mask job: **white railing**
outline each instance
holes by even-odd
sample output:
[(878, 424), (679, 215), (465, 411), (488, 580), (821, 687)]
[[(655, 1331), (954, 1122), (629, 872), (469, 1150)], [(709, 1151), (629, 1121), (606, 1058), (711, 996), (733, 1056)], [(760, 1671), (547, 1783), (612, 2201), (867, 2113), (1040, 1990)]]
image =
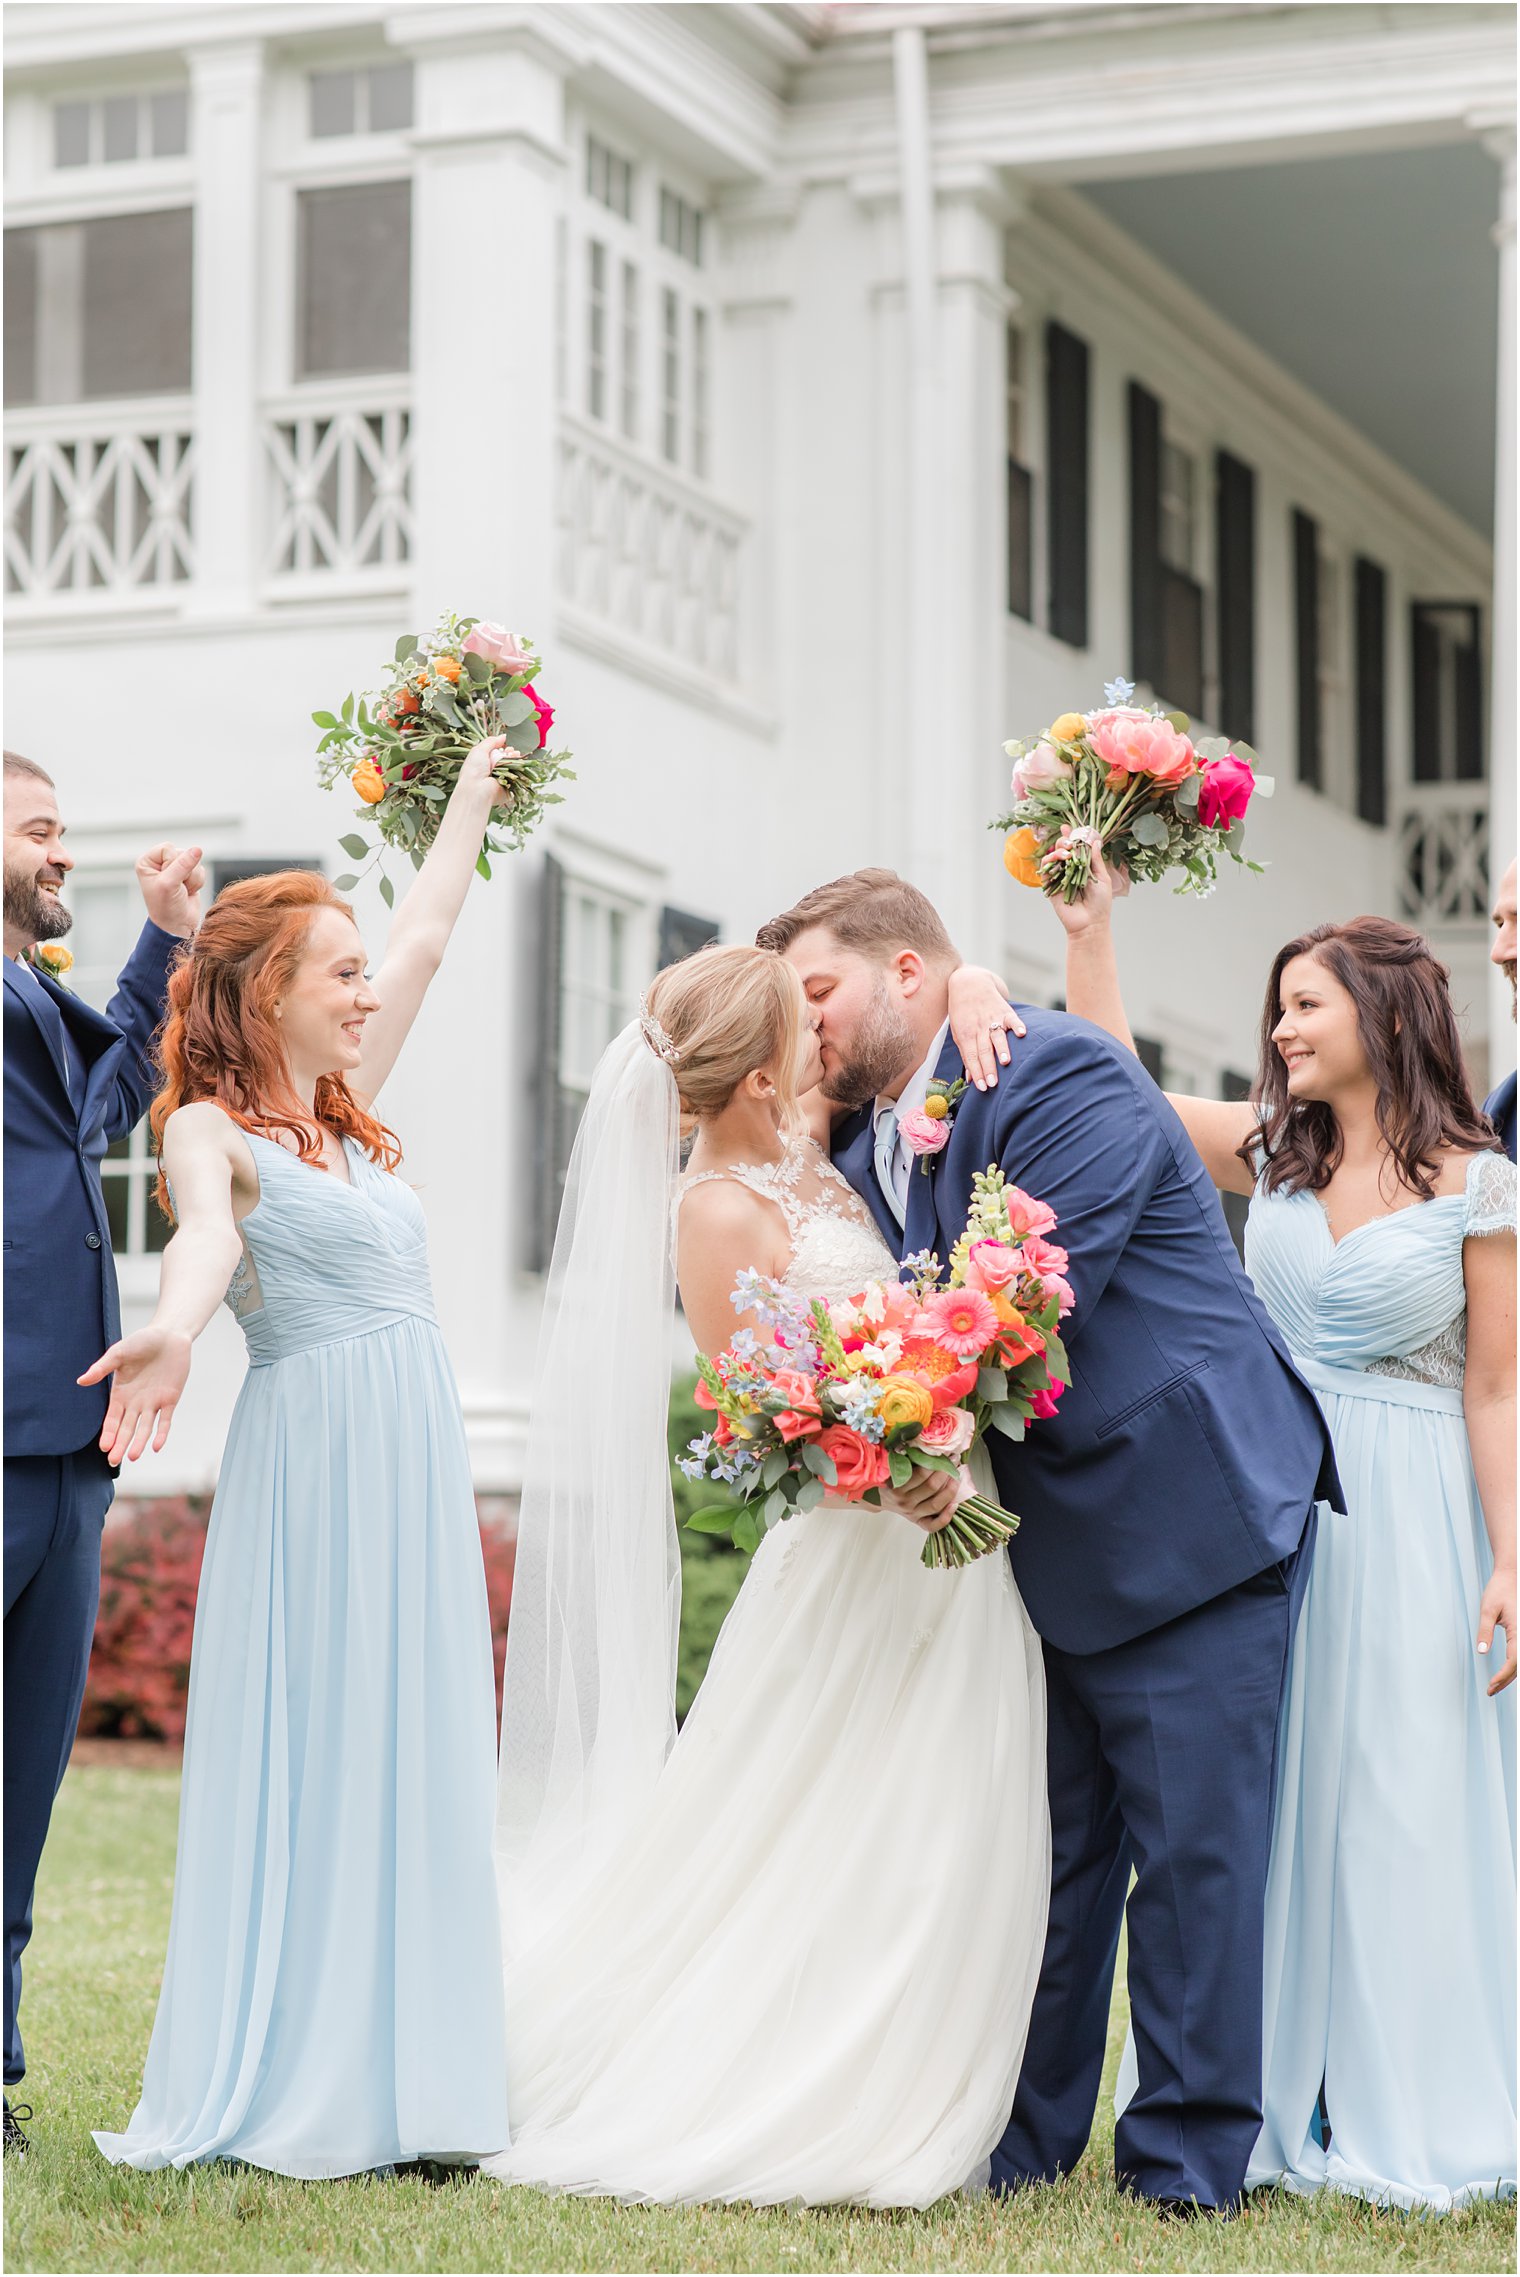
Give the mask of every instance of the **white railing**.
[(561, 416), (558, 475), (558, 591), (569, 606), (643, 648), (734, 687), (740, 679), (740, 569), (748, 527), (744, 519), (671, 470), (640, 457), (579, 419)]
[(328, 592), (395, 584), (413, 549), (412, 427), (407, 385), (371, 381), (299, 394), (265, 406), (262, 420), (268, 481), (266, 576), (270, 592)]
[(6, 420), (5, 590), (18, 610), (65, 601), (111, 604), (177, 599), (195, 570), (193, 536), (195, 437), (189, 405), (181, 398), (11, 412)]
[(1407, 785), (1399, 795), (1398, 868), (1402, 915), (1420, 929), (1487, 925), (1489, 910), (1488, 854), (1490, 789), (1485, 780)]

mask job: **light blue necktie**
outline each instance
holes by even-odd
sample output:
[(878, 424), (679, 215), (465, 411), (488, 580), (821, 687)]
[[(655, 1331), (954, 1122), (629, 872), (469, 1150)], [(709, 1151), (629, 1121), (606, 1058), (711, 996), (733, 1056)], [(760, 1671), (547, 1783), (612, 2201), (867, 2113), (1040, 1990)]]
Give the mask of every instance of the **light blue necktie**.
[(898, 1134), (898, 1117), (895, 1106), (879, 1113), (875, 1126), (874, 1164), (879, 1185), (899, 1228), (905, 1226), (905, 1204), (899, 1193), (895, 1172)]

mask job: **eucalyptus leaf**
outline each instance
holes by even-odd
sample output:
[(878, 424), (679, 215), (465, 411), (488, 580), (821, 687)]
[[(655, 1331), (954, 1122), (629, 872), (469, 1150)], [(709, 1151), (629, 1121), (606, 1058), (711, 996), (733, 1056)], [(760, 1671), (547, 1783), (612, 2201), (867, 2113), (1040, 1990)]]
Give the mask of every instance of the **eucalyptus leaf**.
[(807, 1511), (816, 1507), (824, 1499), (825, 1487), (819, 1479), (809, 1477), (797, 1489), (795, 1500), (796, 1508), (800, 1511)]
[(534, 716), (534, 706), (521, 690), (502, 696), (497, 702), (497, 709), (504, 727), (509, 729)]
[(1232, 748), (1227, 738), (1217, 737), (1211, 737), (1197, 740), (1194, 747), (1199, 758), (1212, 761), (1222, 758), (1230, 754)]
[(336, 891), (343, 892), (351, 891), (359, 882), (357, 875), (345, 874), (332, 879), (333, 886)]
[(768, 1528), (783, 1519), (787, 1512), (787, 1504), (785, 1496), (776, 1488), (766, 1495), (762, 1508), (761, 1515), (764, 1525)]
[(340, 838), (339, 843), (343, 851), (352, 858), (362, 861), (370, 851), (368, 843), (363, 837), (356, 834), (346, 834)]
[(1064, 1385), (1069, 1385), (1071, 1381), (1070, 1365), (1064, 1342), (1058, 1333), (1052, 1331), (1047, 1334), (1044, 1357), (1048, 1371), (1053, 1380)]
[(837, 1469), (833, 1459), (817, 1446), (806, 1442), (802, 1448), (802, 1459), (808, 1470), (826, 1486), (837, 1485)]
[(785, 1449), (776, 1448), (766, 1455), (762, 1468), (762, 1482), (766, 1488), (774, 1487), (783, 1479), (790, 1467), (789, 1456)]
[(421, 647), (420, 636), (406, 635), (398, 639), (394, 651), (394, 661), (399, 664), (406, 662)]
[(1137, 816), (1129, 826), (1129, 833), (1137, 844), (1147, 847), (1160, 847), (1166, 845), (1169, 834), (1167, 825), (1157, 814), (1148, 812)]
[(1190, 728), (1190, 722), (1189, 715), (1180, 711), (1170, 711), (1165, 716), (1168, 723), (1179, 735), (1187, 735)]
[(1025, 1423), (1023, 1418), (1005, 1406), (996, 1408), (990, 1412), (991, 1426), (1013, 1441), (1022, 1441), (1025, 1436)]
[(976, 1394), (979, 1398), (994, 1403), (1003, 1401), (1007, 1397), (1008, 1387), (1007, 1371), (993, 1367), (981, 1367), (977, 1373)]
[(1270, 775), (1257, 774), (1255, 778), (1254, 785), (1254, 796), (1261, 798), (1269, 798), (1273, 796), (1275, 789), (1275, 778)]
[(491, 667), (487, 659), (475, 651), (465, 651), (461, 658), (462, 668), (472, 682), (478, 685), (491, 679)]
[(1177, 807), (1184, 812), (1196, 811), (1198, 804), (1201, 785), (1200, 776), (1194, 775), (1184, 779), (1175, 786), (1174, 797)]
[(388, 908), (394, 908), (395, 894), (393, 885), (388, 875), (382, 872), (379, 879), (379, 890), (382, 900)]
[(914, 1466), (908, 1457), (894, 1451), (888, 1457), (891, 1481), (894, 1487), (902, 1487), (910, 1483)]

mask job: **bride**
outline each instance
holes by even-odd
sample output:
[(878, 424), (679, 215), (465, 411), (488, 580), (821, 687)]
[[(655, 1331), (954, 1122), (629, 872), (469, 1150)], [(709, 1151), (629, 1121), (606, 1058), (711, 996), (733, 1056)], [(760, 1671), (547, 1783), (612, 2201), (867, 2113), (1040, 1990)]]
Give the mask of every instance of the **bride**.
[[(506, 2182), (641, 2201), (737, 2200), (922, 2207), (978, 2177), (1012, 2104), (1043, 1944), (1050, 1873), (1042, 1657), (1003, 1555), (951, 1572), (922, 1566), (923, 1527), (945, 1518), (956, 1482), (924, 1473), (925, 1490), (881, 1510), (827, 1502), (774, 1528), (760, 1544), (679, 1739), (673, 1713), (680, 1578), (665, 1439), (676, 1277), (694, 1340), (710, 1354), (761, 1322), (729, 1301), (739, 1273), (753, 1267), (802, 1297), (840, 1301), (898, 1270), (862, 1205), (805, 1131), (798, 1101), (821, 1072), (816, 1037), (794, 975), (774, 953), (728, 945), (668, 969), (599, 1065), (573, 1156), (549, 1283), (506, 1663), (498, 1824), (512, 2147), (484, 2169)], [(682, 1118), (696, 1131), (689, 1172), (678, 1175)]]

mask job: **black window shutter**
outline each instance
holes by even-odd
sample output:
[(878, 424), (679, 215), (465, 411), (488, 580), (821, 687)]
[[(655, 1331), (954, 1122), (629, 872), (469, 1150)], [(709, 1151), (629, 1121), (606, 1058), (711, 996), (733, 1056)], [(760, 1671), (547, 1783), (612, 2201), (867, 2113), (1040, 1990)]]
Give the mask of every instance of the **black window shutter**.
[(534, 1211), (532, 1218), (529, 1269), (543, 1272), (549, 1266), (563, 1192), (572, 1128), (572, 1110), (560, 1083), (564, 905), (564, 875), (561, 863), (546, 853), (540, 882), (539, 977), (535, 1090), (545, 1109), (532, 1118)]
[(1088, 637), (1089, 392), (1089, 349), (1086, 342), (1053, 320), (1046, 327), (1046, 377), (1048, 630), (1069, 645), (1086, 648)]
[(1128, 384), (1130, 617), (1131, 623), (1131, 674), (1135, 680), (1165, 694), (1164, 620), (1160, 546), (1161, 406), (1158, 399), (1133, 379)]
[(658, 935), (657, 970), (661, 971), (717, 941), (719, 937), (718, 922), (665, 905), (660, 911)]
[(1428, 604), (1416, 602), (1411, 605), (1411, 637), (1413, 758), (1412, 773), (1415, 781), (1438, 781), (1442, 774), (1442, 744), (1440, 710), (1440, 638), (1436, 620)]
[(1007, 564), (1007, 610), (1025, 621), (1033, 621), (1033, 484), (1031, 472), (1010, 454), (1006, 458)]
[(1298, 780), (1312, 788), (1321, 788), (1322, 776), (1319, 632), (1319, 575), (1318, 526), (1315, 519), (1295, 508), (1292, 515)]
[(1147, 1072), (1159, 1087), (1163, 1082), (1164, 1058), (1164, 1048), (1159, 1040), (1137, 1034), (1133, 1039), (1136, 1055)]
[(1484, 760), (1481, 611), (1475, 604), (1467, 612), (1471, 628), (1470, 640), (1457, 650), (1455, 659), (1456, 777), (1460, 780), (1480, 780), (1485, 773)]
[(1227, 736), (1252, 744), (1255, 738), (1255, 613), (1256, 591), (1255, 534), (1255, 470), (1227, 451), (1219, 450), (1215, 462), (1216, 557), (1216, 611), (1220, 729)]
[(1354, 567), (1357, 811), (1362, 820), (1382, 827), (1387, 817), (1386, 700), (1386, 641), (1387, 577), (1382, 567), (1365, 557), (1357, 556)]

